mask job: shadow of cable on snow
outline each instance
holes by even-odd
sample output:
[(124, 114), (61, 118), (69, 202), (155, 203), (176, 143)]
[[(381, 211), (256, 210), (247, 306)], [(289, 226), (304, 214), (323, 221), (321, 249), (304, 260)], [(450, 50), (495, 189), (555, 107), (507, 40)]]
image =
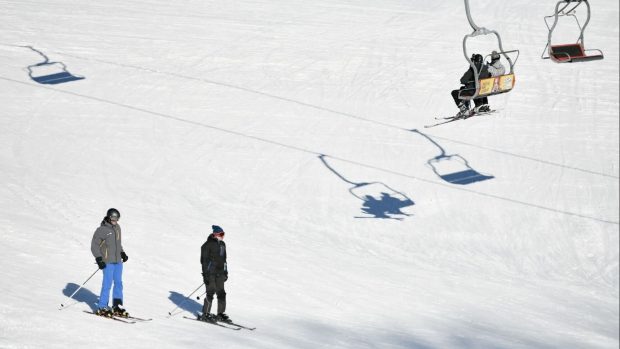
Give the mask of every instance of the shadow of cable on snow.
[[(318, 156), (322, 155), (321, 153), (295, 145), (287, 144), (269, 139), (233, 130), (215, 126), (169, 114), (164, 113), (110, 100), (104, 98), (82, 94), (70, 91), (59, 90), (48, 86), (39, 86), (42, 88), (46, 88), (56, 92), (83, 98), (135, 111), (170, 120), (175, 120), (182, 123), (241, 137), (298, 151)], [(596, 221), (616, 225), (620, 224), (617, 219), (598, 217), (592, 215), (560, 209), (498, 195), (472, 190), (462, 186), (455, 186), (443, 182), (439, 182), (385, 168), (380, 167), (358, 161), (330, 156), (333, 158), (369, 169), (373, 169), (406, 178), (417, 180), (421, 182), (449, 187), (454, 190), (459, 190), (491, 198), (529, 207), (557, 213)], [(9, 81), (18, 84), (31, 85), (25, 82), (1, 76), (0, 80)]]
[[(187, 80), (191, 80), (224, 87), (282, 101), (296, 104), (302, 106), (329, 113), (395, 129), (410, 132), (410, 129), (396, 125), (329, 108), (303, 101), (239, 85), (200, 77), (183, 75), (178, 73), (163, 71), (146, 67), (87, 57), (64, 53), (59, 53), (65, 56), (83, 60), (96, 62), (154, 73), (178, 78)], [(610, 178), (619, 178), (617, 175), (580, 168), (550, 161), (488, 147), (476, 144), (448, 138), (444, 137), (435, 136), (435, 138), (443, 139), (447, 141), (501, 154), (560, 168), (577, 171)]]
[(173, 291), (169, 291), (170, 293), (169, 297), (168, 297), (171, 302), (175, 304), (178, 308), (172, 314), (178, 313), (179, 309), (194, 314), (198, 312), (202, 312), (202, 307), (203, 305), (192, 298), (187, 299), (187, 296), (177, 292)]
[(265, 341), (265, 337), (253, 336), (236, 336), (235, 341), (243, 347), (258, 349), (271, 349), (275, 347), (281, 347), (301, 349), (330, 348), (348, 349), (371, 348), (416, 349), (440, 349), (440, 346), (434, 346), (421, 339), (416, 338), (415, 332), (388, 328), (366, 327), (362, 328), (346, 327), (327, 318), (321, 322), (311, 320), (293, 319), (262, 319), (262, 322), (250, 322), (246, 319), (238, 319), (234, 320), (249, 326), (256, 326), (258, 330), (270, 339)]
[(349, 189), (350, 194), (363, 202), (361, 211), (370, 216), (357, 216), (354, 218), (369, 218), (404, 220), (405, 217), (413, 215), (402, 211), (405, 207), (413, 206), (414, 202), (405, 194), (390, 187), (384, 183), (380, 182), (354, 182), (346, 178), (327, 162), (325, 153), (318, 156), (326, 168), (347, 184), (353, 185)]
[[(558, 339), (553, 337), (537, 337), (529, 336), (499, 325), (473, 325), (469, 323), (458, 323), (443, 329), (421, 328), (417, 331), (406, 324), (399, 326), (387, 320), (385, 327), (377, 326), (361, 326), (352, 324), (345, 326), (340, 323), (326, 319), (320, 322), (311, 320), (270, 319), (255, 323), (246, 323), (251, 326), (256, 326), (258, 331), (264, 330), (268, 332), (269, 342), (258, 336), (238, 336), (235, 340), (244, 347), (258, 349), (270, 349), (274, 347), (286, 347), (300, 349), (329, 348), (349, 349), (370, 348), (414, 349), (456, 349), (467, 348), (496, 349), (516, 347), (522, 348), (543, 349), (587, 347), (587, 343), (579, 343), (573, 338)], [(243, 319), (237, 319), (241, 324), (249, 320)], [(281, 324), (276, 328), (269, 328), (274, 324)]]
[[(98, 295), (95, 294), (86, 288), (82, 287), (73, 297), (74, 300), (78, 302), (84, 303), (89, 306), (92, 311), (97, 311), (97, 304), (99, 299)], [(63, 294), (68, 297), (72, 295), (80, 286), (74, 283), (68, 283), (63, 290)]]
[(67, 70), (67, 66), (62, 62), (58, 62), (50, 61), (48, 57), (42, 52), (31, 46), (22, 46), (28, 48), (38, 54), (43, 58), (42, 62), (28, 66), (27, 68), (29, 76), (35, 82), (42, 84), (59, 84), (79, 80), (86, 79), (83, 77), (74, 75)]

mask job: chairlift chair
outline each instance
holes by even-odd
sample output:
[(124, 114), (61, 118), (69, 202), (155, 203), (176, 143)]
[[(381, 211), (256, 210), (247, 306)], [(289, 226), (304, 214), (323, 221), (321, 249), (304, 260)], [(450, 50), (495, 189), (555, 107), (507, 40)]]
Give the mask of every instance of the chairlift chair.
[[(560, 63), (585, 62), (587, 61), (600, 60), (604, 58), (603, 52), (598, 49), (590, 49), (586, 50), (584, 44), (584, 32), (590, 20), (591, 14), (590, 3), (586, 0), (561, 0), (556, 4), (554, 14), (549, 16), (544, 17), (545, 23), (549, 31), (548, 36), (548, 40), (541, 56), (542, 59), (550, 59), (555, 62)], [(580, 31), (580, 35), (575, 43), (552, 45), (552, 38), (553, 32), (557, 25), (560, 17), (573, 17), (575, 20)], [(576, 8), (585, 3), (588, 17), (582, 27), (575, 13)], [(553, 24), (549, 26), (549, 18), (554, 18)], [(572, 3), (576, 3), (575, 5), (571, 7)]]
[[(470, 12), (469, 1), (465, 0), (466, 14), (473, 32), (464, 36), (463, 43), (463, 51), (465, 58), (473, 69), (475, 80), (475, 90), (472, 95), (470, 90), (466, 89), (459, 91), (459, 99), (466, 100), (472, 100), (478, 98), (504, 93), (511, 91), (515, 83), (515, 77), (514, 68), (519, 56), (519, 50), (504, 50), (500, 35), (497, 31), (488, 29), (483, 27), (478, 27), (473, 20)], [(499, 49), (498, 53), (502, 55), (508, 63), (510, 69), (508, 73), (500, 76), (484, 78), (480, 79), (480, 73), (473, 62), (471, 61), (467, 46), (468, 39), (483, 35), (489, 35), (494, 34), (497, 39)], [(509, 56), (516, 54), (514, 60)]]

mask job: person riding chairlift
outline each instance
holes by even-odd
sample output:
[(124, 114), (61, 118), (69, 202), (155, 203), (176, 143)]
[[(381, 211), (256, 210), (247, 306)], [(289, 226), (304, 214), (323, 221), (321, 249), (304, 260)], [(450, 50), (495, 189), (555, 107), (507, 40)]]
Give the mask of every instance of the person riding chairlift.
[(496, 77), (498, 76), (505, 75), (505, 67), (500, 61), (501, 56), (498, 52), (494, 50), (491, 54), (491, 61), (488, 65), (488, 70), (492, 77)]
[[(459, 99), (459, 93), (464, 96), (470, 96), (474, 95), (476, 88), (476, 78), (472, 67), (470, 66), (460, 79), (462, 86), (457, 90), (453, 90), (451, 94), (459, 110), (457, 117), (468, 117), (471, 113), (469, 100), (463, 100)], [(484, 64), (483, 60), (484, 60), (483, 56), (476, 53), (472, 55), (471, 60), (479, 73), (478, 79), (487, 78), (491, 76), (487, 64)], [(474, 107), (473, 112), (487, 112), (491, 110), (488, 104), (488, 99), (484, 97), (474, 99), (475, 109)]]

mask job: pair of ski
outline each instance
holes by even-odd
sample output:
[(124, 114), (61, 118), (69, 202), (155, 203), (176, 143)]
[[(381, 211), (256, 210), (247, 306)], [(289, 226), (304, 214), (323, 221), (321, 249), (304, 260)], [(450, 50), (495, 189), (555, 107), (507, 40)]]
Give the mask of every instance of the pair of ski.
[(437, 123), (423, 126), (426, 128), (429, 128), (437, 126), (456, 121), (460, 120), (464, 120), (478, 115), (484, 115), (491, 114), (497, 111), (498, 110), (489, 110), (491, 111), (481, 112), (473, 112), (469, 115), (465, 117), (456, 115), (457, 116), (441, 117), (435, 117), (435, 120), (440, 120)]
[(193, 317), (183, 316), (183, 318), (213, 325), (229, 329), (238, 331), (243, 329), (251, 331), (255, 331), (256, 327), (249, 327), (238, 324), (233, 322), (213, 321), (209, 321), (201, 320), (199, 316), (197, 314), (196, 317)]
[(129, 324), (134, 324), (138, 322), (145, 322), (153, 320), (151, 318), (147, 319), (138, 317), (130, 316), (125, 317), (113, 316), (109, 317), (103, 316), (101, 316), (91, 311), (88, 311), (84, 310), (85, 313), (97, 316), (102, 318), (109, 319)]

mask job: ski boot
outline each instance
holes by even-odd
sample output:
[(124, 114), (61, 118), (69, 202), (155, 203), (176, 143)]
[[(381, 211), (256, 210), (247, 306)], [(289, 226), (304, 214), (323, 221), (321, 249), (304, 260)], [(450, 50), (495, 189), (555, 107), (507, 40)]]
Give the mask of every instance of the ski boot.
[(119, 306), (121, 305), (117, 305), (112, 308), (113, 313), (113, 316), (122, 317), (126, 318), (129, 317), (129, 313), (124, 309)]
[(488, 104), (485, 104), (478, 106), (474, 108), (474, 113), (482, 113), (489, 112), (491, 110)]
[(216, 316), (213, 314), (207, 313), (198, 316), (198, 320), (212, 323), (216, 322)]
[(456, 115), (456, 118), (459, 119), (465, 119), (471, 116), (471, 113), (469, 109), (469, 106), (464, 103), (460, 103), (462, 104), (459, 104), (459, 111)]
[(216, 320), (216, 321), (220, 322), (231, 323), (232, 321), (225, 313), (221, 313), (217, 315)]
[(113, 316), (113, 312), (108, 308), (100, 308), (95, 311), (95, 313), (96, 315), (106, 317), (111, 317)]

